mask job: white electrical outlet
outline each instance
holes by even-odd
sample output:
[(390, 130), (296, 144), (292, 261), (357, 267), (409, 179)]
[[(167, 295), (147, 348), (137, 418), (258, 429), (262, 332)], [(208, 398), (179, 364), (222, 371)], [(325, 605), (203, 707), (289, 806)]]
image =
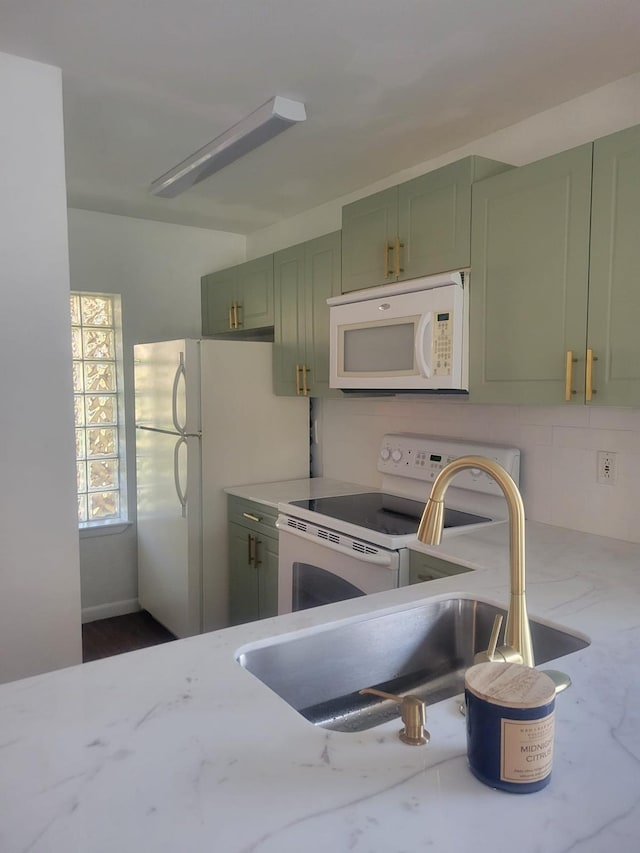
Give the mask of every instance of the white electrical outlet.
[(597, 483), (612, 485), (616, 482), (616, 453), (609, 451), (598, 451), (597, 456)]

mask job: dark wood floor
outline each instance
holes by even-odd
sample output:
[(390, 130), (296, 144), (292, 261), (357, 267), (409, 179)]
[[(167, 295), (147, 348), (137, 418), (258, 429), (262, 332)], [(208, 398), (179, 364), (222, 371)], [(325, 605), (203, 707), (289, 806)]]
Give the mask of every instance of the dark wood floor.
[(176, 638), (146, 611), (139, 612), (83, 624), (82, 629), (83, 653), (83, 661), (86, 662), (175, 640)]

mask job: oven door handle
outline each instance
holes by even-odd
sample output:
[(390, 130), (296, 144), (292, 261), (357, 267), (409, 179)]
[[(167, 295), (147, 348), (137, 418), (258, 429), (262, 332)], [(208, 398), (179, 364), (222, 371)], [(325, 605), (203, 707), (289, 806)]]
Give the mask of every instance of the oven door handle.
[(286, 518), (279, 518), (276, 521), (276, 526), (281, 533), (288, 533), (331, 550), (341, 553), (363, 562), (367, 562), (385, 567), (392, 571), (396, 571), (396, 567), (393, 564), (396, 552), (390, 552), (383, 550), (377, 552), (373, 554), (369, 553), (365, 553), (335, 542), (329, 541), (301, 530), (288, 526)]

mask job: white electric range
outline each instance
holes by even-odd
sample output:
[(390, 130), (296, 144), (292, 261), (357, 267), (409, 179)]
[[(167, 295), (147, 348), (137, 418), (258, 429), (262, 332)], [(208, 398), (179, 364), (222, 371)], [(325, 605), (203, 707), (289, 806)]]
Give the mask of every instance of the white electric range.
[[(382, 474), (381, 490), (363, 488), (362, 493), (318, 498), (279, 504), (278, 613), (286, 613), (406, 585), (409, 581), (409, 553), (407, 545), (414, 537), (434, 479), (446, 464), (461, 456), (478, 455), (494, 459), (519, 483), (520, 453), (516, 448), (411, 434), (386, 434), (382, 440), (376, 467)], [(490, 476), (479, 470), (472, 469), (458, 474), (447, 491), (444, 536), (461, 533), (506, 520), (508, 511), (501, 489)]]

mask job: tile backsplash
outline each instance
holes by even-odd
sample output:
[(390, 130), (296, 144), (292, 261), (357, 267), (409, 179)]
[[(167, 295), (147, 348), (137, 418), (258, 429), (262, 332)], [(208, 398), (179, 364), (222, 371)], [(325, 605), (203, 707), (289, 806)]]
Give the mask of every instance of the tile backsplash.
[[(640, 410), (580, 406), (554, 407), (474, 405), (465, 400), (417, 397), (380, 399), (365, 398), (320, 400), (315, 403), (317, 453), (314, 473), (371, 486), (381, 484), (376, 464), (381, 437), (388, 432), (409, 432), (513, 445), (521, 450), (521, 488), (527, 519), (640, 543)], [(616, 478), (613, 484), (597, 483), (597, 451), (608, 451), (616, 454)]]

